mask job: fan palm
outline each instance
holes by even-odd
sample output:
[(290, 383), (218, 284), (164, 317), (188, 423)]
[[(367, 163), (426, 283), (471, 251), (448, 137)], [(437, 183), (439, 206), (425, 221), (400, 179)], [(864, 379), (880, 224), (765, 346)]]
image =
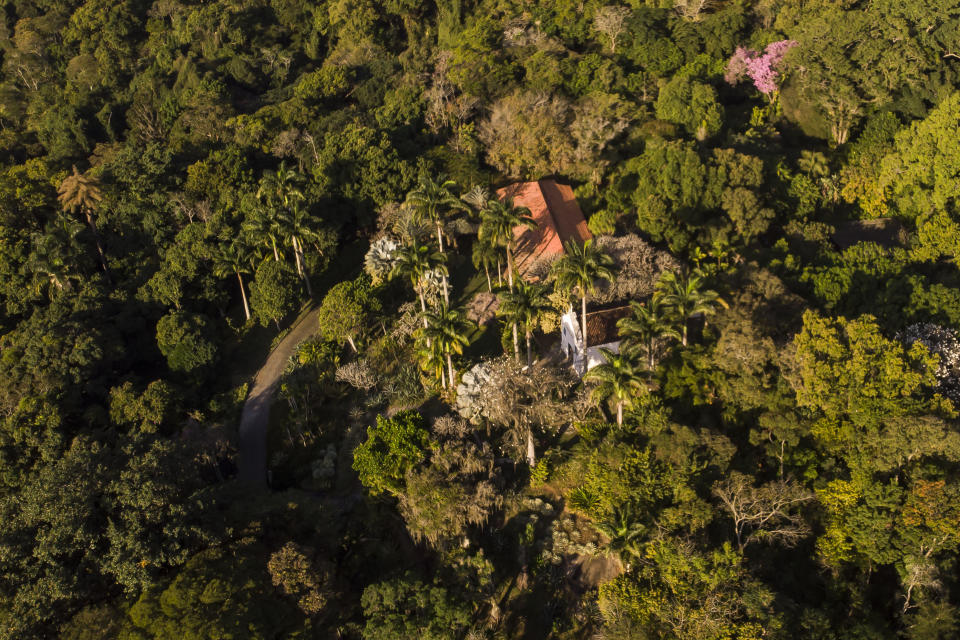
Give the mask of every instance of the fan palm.
[(630, 302), (633, 313), (632, 317), (623, 318), (617, 322), (619, 334), (625, 341), (623, 349), (629, 350), (635, 341), (641, 345), (647, 357), (647, 366), (651, 371), (655, 366), (654, 340), (661, 336), (668, 335), (679, 338), (680, 337), (674, 328), (674, 323), (670, 315), (671, 310), (664, 305), (660, 296), (656, 294), (645, 303), (634, 301)]
[(58, 199), (63, 210), (71, 212), (82, 211), (93, 236), (103, 270), (109, 280), (109, 270), (102, 243), (95, 219), (94, 210), (103, 198), (98, 181), (95, 177), (85, 174), (81, 174), (74, 164), (72, 168), (72, 174), (63, 180), (58, 189)]
[(567, 241), (565, 255), (554, 264), (553, 276), (557, 289), (567, 296), (576, 291), (581, 299), (581, 327), (582, 333), (581, 356), (585, 365), (586, 361), (587, 341), (587, 295), (596, 291), (596, 281), (602, 279), (613, 281), (615, 276), (613, 259), (596, 245), (592, 239), (588, 239), (582, 246), (572, 240)]
[(541, 317), (552, 308), (547, 295), (547, 288), (543, 285), (520, 280), (517, 284), (514, 291), (501, 293), (498, 314), (509, 319), (513, 325), (514, 351), (515, 358), (519, 360), (518, 326), (523, 327), (525, 334), (528, 366), (532, 365), (532, 355), (531, 340), (533, 331)]
[(708, 315), (715, 313), (718, 306), (728, 307), (716, 292), (705, 288), (705, 283), (700, 274), (668, 271), (662, 274), (656, 285), (657, 292), (661, 297), (663, 304), (673, 309), (677, 320), (680, 324), (681, 344), (686, 347), (688, 343), (688, 320), (699, 314)]
[(446, 358), (449, 387), (453, 388), (456, 382), (456, 377), (452, 359), (453, 354), (462, 354), (463, 348), (469, 344), (467, 334), (474, 324), (466, 318), (462, 309), (451, 309), (444, 303), (436, 312), (425, 314), (426, 324), (424, 334)]
[(461, 199), (472, 207), (476, 211), (481, 211), (490, 199), (490, 193), (488, 188), (480, 185), (475, 185), (466, 193), (461, 196)]
[(594, 400), (600, 402), (611, 399), (615, 402), (617, 413), (617, 425), (622, 427), (623, 417), (623, 409), (632, 405), (634, 398), (643, 387), (645, 373), (636, 363), (630, 353), (616, 353), (606, 348), (599, 349), (606, 361), (590, 370), (585, 375), (583, 379), (599, 383), (592, 393)]
[(502, 247), (506, 253), (508, 285), (512, 292), (514, 281), (513, 279), (514, 267), (513, 253), (516, 249), (516, 240), (514, 231), (516, 227), (536, 228), (537, 224), (530, 216), (529, 208), (515, 206), (512, 200), (508, 198), (503, 201), (495, 199), (488, 200), (481, 213), (481, 222), (478, 234), (478, 240)]
[(214, 274), (221, 279), (235, 274), (238, 280), (245, 314), (245, 318), (248, 322), (251, 316), (242, 275), (252, 273), (246, 249), (237, 240), (230, 244), (222, 246), (214, 259)]

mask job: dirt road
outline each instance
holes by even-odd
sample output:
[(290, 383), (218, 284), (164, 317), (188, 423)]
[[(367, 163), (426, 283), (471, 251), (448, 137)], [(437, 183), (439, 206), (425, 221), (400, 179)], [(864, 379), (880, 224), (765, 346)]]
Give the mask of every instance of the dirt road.
[(319, 309), (312, 309), (293, 326), (290, 331), (269, 355), (267, 360), (257, 373), (254, 382), (243, 409), (239, 430), (239, 444), (238, 477), (242, 483), (258, 488), (267, 489), (267, 433), (271, 404), (275, 390), (287, 362), (299, 343), (313, 336), (318, 330), (318, 317)]

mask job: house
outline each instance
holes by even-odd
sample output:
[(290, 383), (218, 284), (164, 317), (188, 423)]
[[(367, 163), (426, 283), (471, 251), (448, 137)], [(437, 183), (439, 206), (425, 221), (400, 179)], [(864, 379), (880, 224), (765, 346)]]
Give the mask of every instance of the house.
[(561, 318), (561, 352), (571, 361), (576, 372), (581, 376), (588, 370), (606, 361), (599, 349), (606, 348), (616, 353), (619, 349), (620, 341), (617, 325), (619, 320), (633, 314), (629, 304), (587, 312), (587, 354), (586, 363), (583, 362), (582, 351), (581, 315), (571, 307)]
[[(546, 271), (542, 268), (564, 254), (566, 242), (573, 241), (582, 244), (593, 237), (570, 186), (562, 185), (551, 179), (512, 184), (497, 191), (500, 199), (511, 198), (515, 206), (526, 207), (537, 226), (533, 228), (518, 226), (513, 230), (518, 245), (513, 257), (520, 277), (533, 281), (541, 279)], [(620, 343), (616, 324), (619, 319), (631, 314), (629, 305), (587, 312), (587, 364), (582, 363), (580, 316), (572, 307), (561, 318), (561, 350), (571, 360), (576, 371), (581, 375), (588, 369), (603, 362), (601, 346), (617, 352)]]
[(562, 185), (551, 179), (543, 179), (538, 181), (516, 183), (500, 189), (496, 192), (501, 199), (511, 198), (515, 206), (526, 207), (537, 225), (534, 229), (520, 225), (513, 230), (518, 245), (514, 255), (516, 269), (521, 276), (529, 280), (536, 280), (540, 278), (537, 268), (564, 254), (564, 243), (573, 240), (581, 244), (592, 237), (583, 214), (569, 185)]

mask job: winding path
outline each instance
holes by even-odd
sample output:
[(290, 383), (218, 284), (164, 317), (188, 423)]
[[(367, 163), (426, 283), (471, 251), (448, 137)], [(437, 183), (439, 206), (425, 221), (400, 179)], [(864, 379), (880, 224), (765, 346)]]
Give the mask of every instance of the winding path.
[(299, 343), (311, 337), (317, 331), (319, 308), (314, 308), (302, 317), (269, 355), (266, 361), (256, 374), (253, 386), (244, 405), (239, 428), (239, 444), (238, 477), (241, 483), (256, 488), (267, 489), (267, 435), (271, 403), (276, 388), (287, 362)]

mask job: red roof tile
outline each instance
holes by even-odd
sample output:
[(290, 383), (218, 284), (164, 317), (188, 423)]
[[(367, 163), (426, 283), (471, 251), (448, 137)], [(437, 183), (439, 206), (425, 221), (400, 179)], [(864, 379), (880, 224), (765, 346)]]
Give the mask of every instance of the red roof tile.
[(524, 276), (541, 259), (564, 254), (564, 243), (572, 239), (581, 244), (592, 236), (570, 186), (559, 184), (553, 180), (541, 180), (532, 182), (518, 183), (502, 188), (497, 192), (500, 198), (512, 198), (514, 205), (528, 208), (538, 227), (534, 229), (519, 226), (513, 231), (518, 244), (515, 258), (517, 269)]

